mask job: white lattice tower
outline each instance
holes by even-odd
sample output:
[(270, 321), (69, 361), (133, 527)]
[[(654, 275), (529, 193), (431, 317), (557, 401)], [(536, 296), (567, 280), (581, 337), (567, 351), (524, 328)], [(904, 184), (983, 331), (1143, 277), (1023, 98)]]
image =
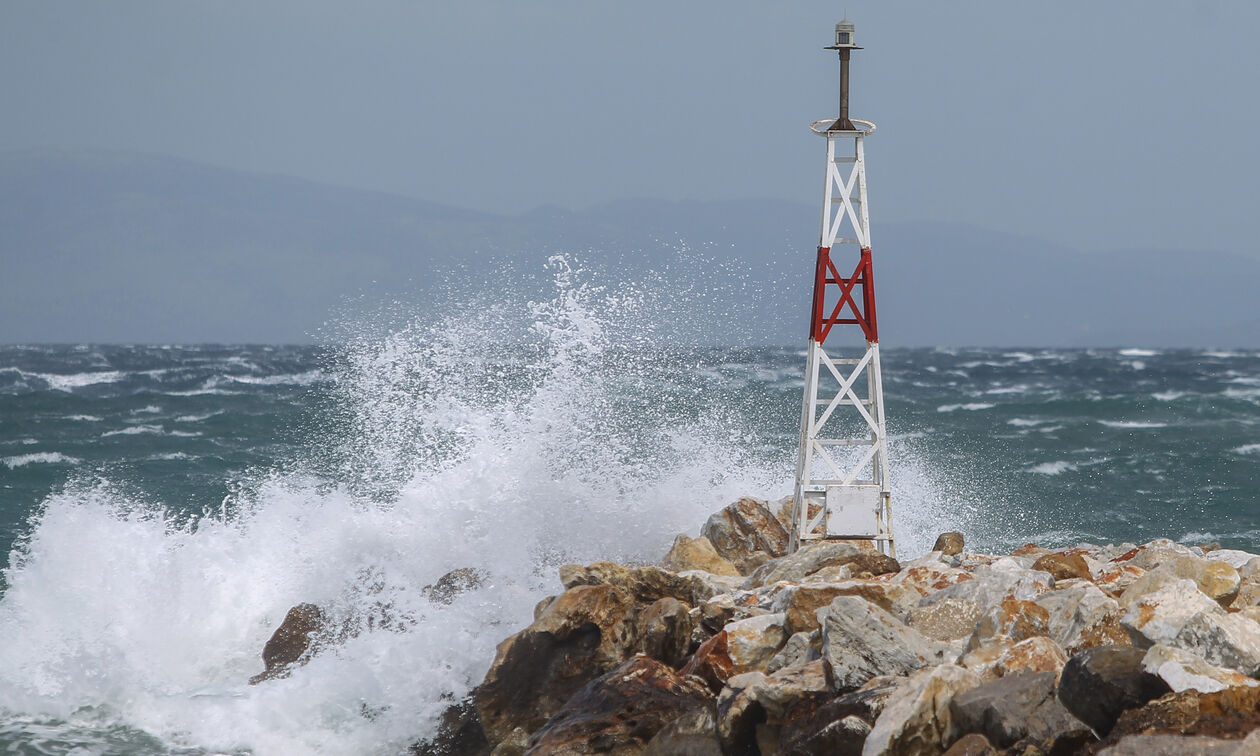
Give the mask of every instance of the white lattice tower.
[[(815, 122), (810, 128), (826, 138), (826, 188), (824, 192), (821, 231), (816, 263), (791, 532), (791, 548), (794, 552), (806, 541), (825, 539), (861, 539), (874, 541), (879, 550), (896, 556), (892, 530), (888, 454), (875, 301), (863, 139), (875, 131), (874, 123), (848, 117), (848, 52), (853, 49), (851, 23), (837, 24), (837, 44), (829, 49), (839, 49), (842, 67), (841, 118)], [(863, 343), (846, 348), (837, 337), (838, 325), (859, 326)], [(851, 276), (839, 273), (855, 263)], [(857, 253), (851, 257), (841, 253), (847, 249)]]

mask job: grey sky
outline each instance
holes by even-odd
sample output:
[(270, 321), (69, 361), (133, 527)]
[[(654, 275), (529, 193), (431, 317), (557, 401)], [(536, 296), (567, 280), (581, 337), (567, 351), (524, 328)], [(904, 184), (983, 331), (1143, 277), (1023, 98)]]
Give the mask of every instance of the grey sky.
[(576, 208), (626, 195), (678, 199), (769, 197), (815, 203), (821, 190), (821, 140), (808, 134), (806, 123), (835, 113), (835, 55), (821, 50), (846, 7), (865, 50), (855, 54), (853, 114), (880, 124), (867, 149), (874, 221), (951, 219), (1084, 247), (1212, 248), (1260, 256), (1253, 227), (1256, 197), (1260, 3), (1014, 2), (515, 2), (62, 2), (6, 0), (0, 7), (0, 151), (38, 147), (106, 148), (166, 154), (232, 167), (398, 193), (455, 205), (516, 212), (549, 203)]

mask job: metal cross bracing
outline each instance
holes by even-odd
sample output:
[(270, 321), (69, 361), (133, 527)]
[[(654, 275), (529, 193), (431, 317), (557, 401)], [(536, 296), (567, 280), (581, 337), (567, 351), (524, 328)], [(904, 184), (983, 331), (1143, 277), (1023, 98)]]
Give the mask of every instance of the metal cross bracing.
[[(806, 541), (825, 539), (872, 539), (881, 551), (896, 556), (892, 531), (888, 456), (875, 303), (863, 139), (876, 129), (872, 122), (852, 119), (853, 126), (839, 131), (835, 120), (817, 122), (811, 127), (827, 140), (827, 176), (816, 265), (792, 520), (791, 548), (794, 552)], [(847, 349), (836, 339), (837, 325), (858, 325), (866, 346)], [(841, 274), (851, 262), (838, 261), (838, 251), (847, 247), (856, 250), (857, 259), (851, 275)]]

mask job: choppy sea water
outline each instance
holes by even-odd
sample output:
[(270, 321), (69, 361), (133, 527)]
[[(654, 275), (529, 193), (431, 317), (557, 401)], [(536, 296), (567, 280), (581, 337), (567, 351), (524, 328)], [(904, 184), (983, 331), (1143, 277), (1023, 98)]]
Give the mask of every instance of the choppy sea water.
[[(779, 498), (790, 492), (805, 359), (800, 347), (756, 350), (683, 348), (660, 342), (643, 323), (627, 329), (626, 300), (563, 282), (553, 301), (489, 312), (476, 309), (386, 332), (352, 332), (336, 346), (0, 346), (0, 547), (8, 555), (0, 599), (0, 751), (27, 754), (395, 754), (428, 731), (445, 704), (481, 680), (498, 641), (528, 623), (535, 602), (559, 589), (554, 567), (567, 561), (658, 559), (678, 532), (696, 533), (707, 514), (742, 495)], [(1005, 549), (1022, 543), (1139, 542), (1158, 536), (1260, 549), (1260, 353), (1205, 350), (904, 350), (884, 347), (897, 542), (901, 555), (921, 554), (940, 530), (963, 529), (973, 549)], [(249, 687), (247, 679), (262, 669), (260, 650), (289, 607), (307, 600), (345, 613), (386, 602), (409, 621), (366, 631), (283, 679)], [(430, 604), (419, 591), (451, 568), (479, 566), (492, 574), (491, 583), (447, 606)]]

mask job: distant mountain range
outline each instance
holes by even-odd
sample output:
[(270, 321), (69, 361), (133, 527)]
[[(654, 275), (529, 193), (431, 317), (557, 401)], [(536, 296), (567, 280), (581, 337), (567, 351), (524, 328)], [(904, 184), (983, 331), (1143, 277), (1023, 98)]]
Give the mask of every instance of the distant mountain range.
[[(25, 152), (0, 155), (0, 343), (71, 342), (183, 343), (302, 342), (318, 339), (325, 321), (396, 300), (414, 309), (441, 311), (450, 297), (546, 296), (548, 256), (563, 252), (582, 264), (596, 283), (630, 282), (667, 304), (664, 314), (681, 339), (724, 344), (803, 345), (819, 212), (816, 207), (766, 200), (688, 202), (630, 199), (572, 212), (547, 206), (517, 217), (456, 208), (393, 195), (332, 187), (290, 178), (239, 172), (169, 158), (105, 152)], [(873, 234), (882, 342), (888, 346), (1175, 346), (1260, 347), (1260, 260), (1222, 252), (1141, 250), (1088, 252), (964, 225), (879, 222), (875, 196)]]

